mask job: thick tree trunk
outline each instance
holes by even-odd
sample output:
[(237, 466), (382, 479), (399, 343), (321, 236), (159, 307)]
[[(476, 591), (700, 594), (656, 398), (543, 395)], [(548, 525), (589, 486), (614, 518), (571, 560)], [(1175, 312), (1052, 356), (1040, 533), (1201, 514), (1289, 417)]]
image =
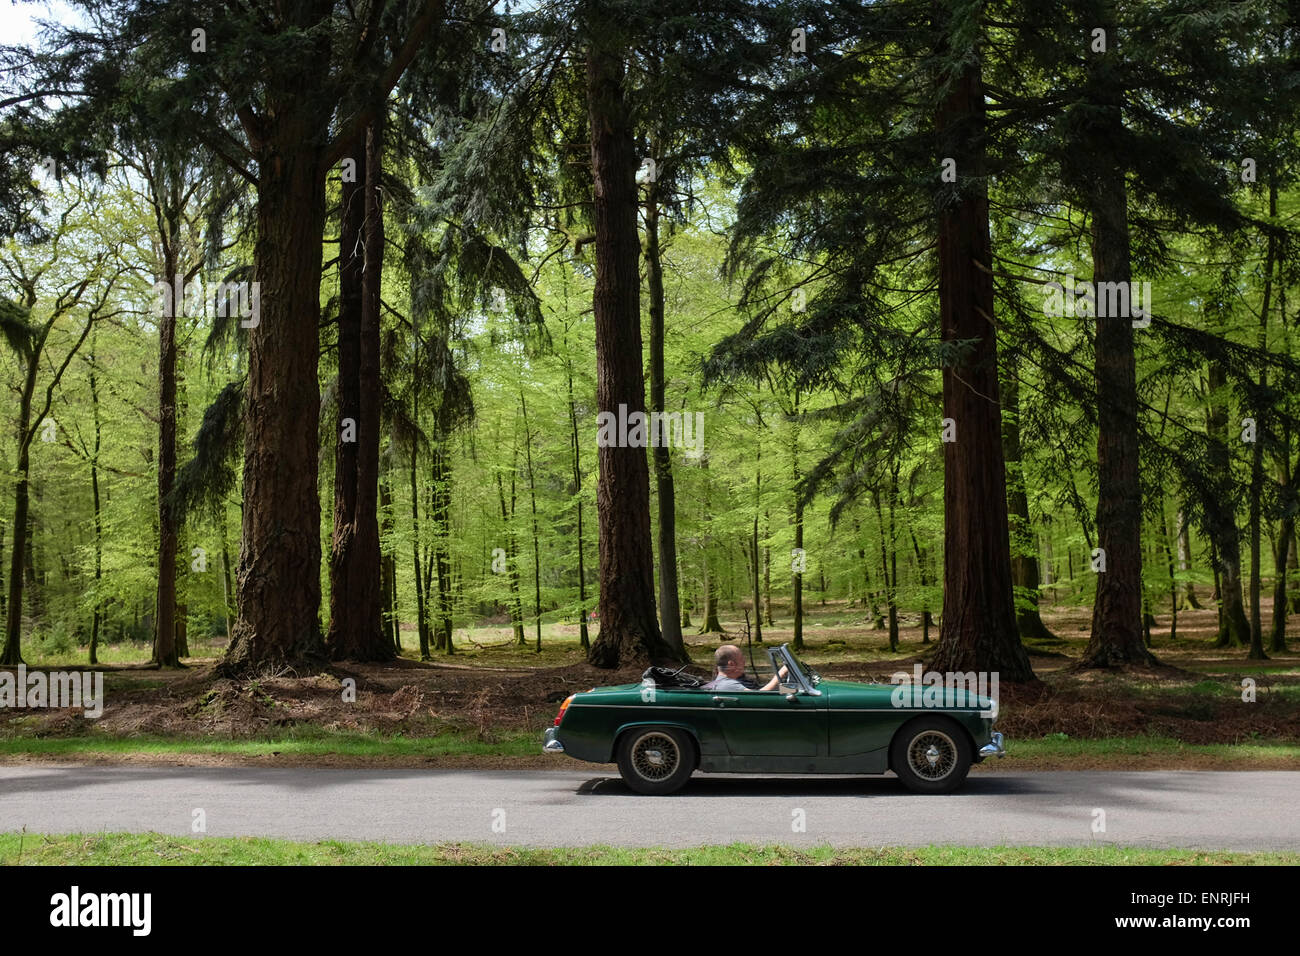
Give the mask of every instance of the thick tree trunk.
[[(620, 51), (605, 48), (603, 38), (613, 32), (605, 22), (588, 23), (587, 86), (590, 117), (596, 260), (594, 303), (596, 338), (598, 411), (615, 416), (646, 411), (640, 321), (639, 246), (635, 174), (638, 166), (629, 114), (623, 96), (624, 67)], [(616, 441), (598, 449), (599, 471), (598, 494), (600, 577), (600, 632), (589, 653), (589, 662), (604, 669), (642, 660), (676, 660), (680, 656), (662, 640), (655, 607), (648, 468), (644, 447), (620, 447)]]
[[(680, 622), (676, 551), (675, 494), (669, 446), (669, 428), (665, 424), (652, 449), (656, 483), (658, 512), (659, 604), (661, 630), (664, 641), (678, 657), (685, 653)], [(645, 206), (646, 238), (645, 256), (650, 320), (651, 410), (662, 413), (665, 409), (665, 374), (664, 351), (665, 329), (665, 301), (658, 227), (660, 210), (655, 185), (651, 182)]]
[[(256, 325), (249, 328), (249, 363), (245, 418), (244, 503), (241, 552), (237, 577), (238, 621), (220, 672), (231, 677), (272, 669), (315, 670), (327, 661), (320, 623), (320, 507), (317, 489), (319, 405), (318, 366), (319, 299), (325, 199), (320, 147), (326, 131), (327, 115), (312, 106), (322, 71), (304, 70), (269, 97), (264, 111), (276, 117), (275, 130), (258, 151), (258, 200), (255, 280), (260, 283), (260, 311)], [(323, 38), (320, 47), (322, 65), (328, 50)]]
[(383, 165), (383, 128), (377, 119), (354, 145), (357, 183), (342, 183), (340, 246), (339, 374), (338, 379), (339, 419), (336, 437), (335, 507), (330, 566), (330, 621), (326, 642), (332, 660), (390, 661), (396, 656), (393, 642), (382, 626), (383, 597), (378, 515), (381, 371), (380, 366), (381, 299), (384, 245), (383, 211), (380, 187)]
[[(1142, 599), (1141, 488), (1139, 472), (1138, 421), (1133, 321), (1129, 314), (1098, 316), (1095, 321), (1095, 374), (1098, 408), (1098, 493), (1097, 516), (1098, 540), (1105, 557), (1105, 571), (1098, 573), (1091, 637), (1082, 659), (1083, 666), (1106, 667), (1156, 663), (1144, 640)], [(1122, 97), (1098, 65), (1090, 79), (1092, 101), (1098, 105), (1098, 116), (1085, 135), (1105, 167), (1085, 189), (1092, 221), (1091, 244), (1096, 289), (1103, 283), (1121, 283), (1120, 288), (1129, 289), (1131, 274), (1126, 185), (1119, 157), (1123, 148)], [(1098, 314), (1105, 300), (1098, 295)]]
[(944, 596), (939, 641), (928, 665), (936, 671), (996, 671), (1002, 681), (1033, 681), (1032, 667), (1016, 632), (1006, 508), (1006, 473), (1002, 452), (988, 203), (984, 164), (985, 111), (979, 66), (975, 61), (954, 78), (936, 117), (941, 156), (955, 158), (960, 194), (945, 197), (938, 226), (941, 337), (944, 342), (971, 340), (975, 344), (943, 369), (943, 415), (957, 423), (957, 441), (944, 442)]

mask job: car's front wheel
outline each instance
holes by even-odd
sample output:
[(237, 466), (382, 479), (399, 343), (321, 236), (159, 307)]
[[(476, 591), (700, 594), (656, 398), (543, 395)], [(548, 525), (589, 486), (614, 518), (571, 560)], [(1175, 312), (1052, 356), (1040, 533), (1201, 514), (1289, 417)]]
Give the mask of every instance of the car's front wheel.
[(937, 716), (923, 716), (910, 721), (897, 732), (890, 747), (890, 766), (907, 788), (913, 792), (931, 794), (953, 792), (965, 779), (972, 763), (971, 745), (965, 733), (951, 720)]
[(622, 736), (618, 751), (618, 765), (623, 779), (630, 788), (639, 793), (653, 795), (669, 794), (683, 787), (694, 770), (695, 758), (694, 743), (688, 734), (675, 728), (657, 727), (633, 728)]

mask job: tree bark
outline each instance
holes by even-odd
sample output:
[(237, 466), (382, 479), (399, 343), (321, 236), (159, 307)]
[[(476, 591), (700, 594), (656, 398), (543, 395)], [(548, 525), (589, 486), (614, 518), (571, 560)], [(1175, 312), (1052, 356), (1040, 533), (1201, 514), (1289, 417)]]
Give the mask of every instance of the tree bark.
[[(157, 486), (158, 532), (157, 577), (153, 661), (163, 668), (178, 668), (180, 664), (176, 644), (178, 521), (171, 498), (176, 473), (177, 395), (176, 368), (176, 335), (178, 316), (183, 310), (183, 294), (175, 295), (159, 319), (159, 425)], [(183, 278), (177, 275), (179, 252), (177, 247), (180, 211), (170, 202), (171, 196), (159, 196), (163, 273), (162, 280), (177, 288)]]
[[(595, 312), (598, 411), (615, 416), (645, 411), (640, 314), (639, 246), (635, 174), (638, 167), (629, 113), (623, 98), (624, 65), (621, 51), (607, 48), (604, 38), (615, 32), (607, 22), (588, 23), (587, 82), (591, 137), (596, 263), (593, 303)], [(655, 607), (648, 468), (644, 448), (609, 444), (598, 449), (599, 473), (597, 500), (599, 520), (600, 632), (589, 653), (590, 664), (611, 669), (634, 661), (679, 659), (662, 638)]]
[[(380, 351), (384, 234), (381, 183), (383, 167), (383, 110), (376, 110), (376, 119), (354, 146), (357, 162), (357, 183), (343, 183), (340, 246), (339, 374), (339, 429), (336, 439), (335, 508), (330, 567), (330, 620), (326, 643), (332, 659), (377, 662), (392, 660), (396, 653), (391, 636), (385, 633), (382, 621), (384, 599), (378, 519), (381, 372)], [(343, 419), (352, 419), (355, 441), (343, 441)]]
[[(1082, 658), (1082, 666), (1107, 667), (1156, 663), (1144, 641), (1142, 595), (1141, 494), (1139, 463), (1135, 350), (1131, 316), (1098, 316), (1095, 321), (1095, 374), (1098, 408), (1098, 491), (1097, 518), (1098, 540), (1105, 557), (1105, 571), (1098, 574), (1090, 641)], [(1122, 95), (1096, 57), (1089, 78), (1089, 98), (1098, 110), (1085, 135), (1103, 168), (1083, 190), (1092, 220), (1091, 241), (1095, 286), (1114, 281), (1129, 289), (1131, 266), (1124, 171), (1119, 158), (1123, 145)]]
[(1016, 603), (1016, 624), (1021, 640), (1055, 640), (1056, 636), (1043, 624), (1038, 607), (1040, 596), (1040, 575), (1035, 537), (1031, 526), (1023, 467), (1023, 451), (1021, 443), (1018, 362), (1009, 358), (1004, 363), (1003, 388), (1003, 450), (1008, 472), (1008, 509), (1012, 580)]
[(957, 441), (944, 442), (944, 595), (939, 641), (928, 665), (936, 671), (996, 671), (1004, 682), (1035, 680), (1027, 655), (1016, 634), (1006, 507), (1006, 472), (1002, 455), (997, 352), (984, 153), (985, 114), (980, 65), (970, 61), (952, 81), (936, 118), (941, 156), (955, 158), (961, 191), (942, 206), (938, 227), (941, 338), (945, 342), (973, 340), (975, 344), (943, 368), (943, 415), (957, 423)]
[(273, 130), (257, 150), (258, 200), (255, 278), (260, 284), (260, 312), (256, 326), (249, 328), (249, 363), (245, 418), (244, 502), (241, 551), (237, 577), (238, 618), (233, 639), (219, 670), (226, 676), (243, 676), (272, 669), (305, 672), (325, 665), (327, 658), (320, 625), (320, 508), (317, 490), (319, 405), (317, 373), (319, 346), (319, 298), (325, 202), (321, 147), (327, 130), (328, 110), (317, 108), (314, 88), (327, 67), (328, 42), (319, 40), (318, 70), (304, 70), (267, 92), (265, 111), (276, 118)]
[[(664, 642), (679, 656), (684, 654), (684, 646), (680, 620), (676, 549), (675, 492), (668, 441), (670, 428), (665, 424), (652, 449), (656, 483), (658, 512), (659, 604), (661, 631)], [(650, 322), (651, 410), (662, 413), (665, 409), (665, 303), (659, 234), (659, 203), (654, 182), (649, 185), (645, 207), (646, 237), (645, 256)]]

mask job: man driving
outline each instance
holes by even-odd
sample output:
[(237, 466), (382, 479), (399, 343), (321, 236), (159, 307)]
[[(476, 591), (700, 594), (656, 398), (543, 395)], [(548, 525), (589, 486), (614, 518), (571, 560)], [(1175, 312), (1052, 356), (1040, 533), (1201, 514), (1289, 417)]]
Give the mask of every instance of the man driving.
[[(722, 645), (715, 653), (715, 665), (718, 673), (714, 680), (704, 685), (704, 689), (730, 691), (748, 691), (756, 689), (743, 682), (745, 667), (741, 650), (736, 645)], [(757, 690), (768, 691), (777, 689), (780, 679), (784, 674), (774, 676), (767, 684)]]

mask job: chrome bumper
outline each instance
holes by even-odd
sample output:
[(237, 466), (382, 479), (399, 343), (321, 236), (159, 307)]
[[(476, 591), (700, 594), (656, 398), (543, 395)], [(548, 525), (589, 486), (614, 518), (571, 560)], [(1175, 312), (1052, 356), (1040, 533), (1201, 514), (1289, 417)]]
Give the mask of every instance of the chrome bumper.
[(980, 748), (979, 755), (981, 759), (989, 757), (1003, 757), (1006, 753), (1003, 733), (996, 732), (991, 735), (991, 742)]
[(564, 748), (561, 742), (556, 738), (557, 728), (550, 727), (545, 730), (544, 735), (543, 752), (550, 754), (564, 754)]

